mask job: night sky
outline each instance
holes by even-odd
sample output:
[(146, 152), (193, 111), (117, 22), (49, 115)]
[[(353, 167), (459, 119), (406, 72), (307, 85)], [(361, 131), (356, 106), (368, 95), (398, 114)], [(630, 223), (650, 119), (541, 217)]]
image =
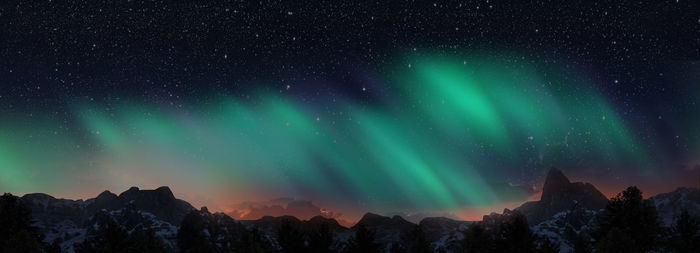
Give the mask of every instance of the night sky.
[(416, 213), (450, 213), (462, 218), (480, 217), (483, 212), (514, 205), (537, 195), (548, 167), (558, 167), (573, 179), (591, 182), (609, 195), (635, 184), (648, 195), (700, 183), (700, 1), (685, 1), (477, 1), (6, 1), (0, 2), (0, 191), (17, 193), (44, 192), (64, 198), (90, 198), (107, 189), (118, 193), (133, 185), (149, 189), (168, 184), (179, 198), (220, 211), (238, 210), (241, 202), (262, 202), (281, 197), (304, 198), (353, 220), (364, 211)]

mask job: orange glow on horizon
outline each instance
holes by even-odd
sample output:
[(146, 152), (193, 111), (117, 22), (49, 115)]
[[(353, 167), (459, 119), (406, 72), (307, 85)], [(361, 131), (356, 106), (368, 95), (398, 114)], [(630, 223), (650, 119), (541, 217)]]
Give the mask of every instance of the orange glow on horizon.
[[(189, 202), (196, 210), (206, 205), (211, 212), (222, 212), (236, 219), (240, 219), (252, 213), (250, 209), (236, 208), (242, 203), (248, 202), (253, 203), (264, 203), (270, 200), (274, 195), (270, 193), (253, 196), (249, 195), (239, 196), (222, 192), (218, 194), (196, 194), (204, 189), (202, 189), (183, 184), (174, 184), (169, 186), (176, 198)], [(612, 198), (629, 186), (636, 185), (642, 190), (645, 198), (649, 198), (658, 194), (670, 192), (684, 186), (697, 187), (699, 177), (695, 177), (696, 171), (694, 175), (683, 178), (666, 179), (666, 181), (657, 181), (643, 180), (642, 177), (627, 179), (635, 182), (625, 184), (611, 179), (596, 182), (592, 184), (607, 197)], [(541, 191), (537, 191), (526, 200), (496, 204), (482, 207), (467, 207), (457, 210), (438, 210), (444, 213), (452, 213), (462, 220), (473, 221), (481, 221), (484, 215), (488, 215), (493, 212), (502, 213), (505, 208), (512, 210), (528, 201), (538, 201), (541, 197)], [(106, 190), (118, 195), (130, 187), (101, 187), (96, 184), (78, 186), (78, 190), (74, 189), (60, 191), (48, 194), (56, 198), (72, 199), (76, 200), (80, 199), (85, 200), (96, 197), (101, 193)], [(337, 210), (311, 200), (314, 205), (319, 207), (319, 215), (337, 219), (342, 226), (353, 226), (365, 213), (374, 211), (357, 209), (347, 210)], [(590, 180), (573, 176), (569, 178), (571, 182), (590, 182)], [(142, 189), (154, 189), (160, 186), (156, 184), (150, 184), (146, 187), (138, 187)], [(33, 192), (13, 193), (20, 196)], [(285, 213), (284, 215), (299, 215), (294, 213)], [(668, 184), (664, 182), (673, 182), (673, 184)], [(540, 184), (537, 189), (542, 189)], [(300, 217), (307, 219), (311, 217)], [(208, 196), (203, 198), (200, 196)]]

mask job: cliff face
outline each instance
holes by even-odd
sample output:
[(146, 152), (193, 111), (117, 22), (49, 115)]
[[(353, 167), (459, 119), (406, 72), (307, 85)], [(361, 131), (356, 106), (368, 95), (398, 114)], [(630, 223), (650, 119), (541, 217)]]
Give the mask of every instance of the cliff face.
[(590, 183), (576, 182), (572, 183), (562, 172), (556, 169), (551, 169), (548, 173), (543, 188), (541, 200), (537, 201), (528, 202), (517, 208), (516, 209), (525, 215), (532, 226), (552, 217), (556, 214), (568, 210), (577, 209), (597, 211), (604, 208), (609, 200)]

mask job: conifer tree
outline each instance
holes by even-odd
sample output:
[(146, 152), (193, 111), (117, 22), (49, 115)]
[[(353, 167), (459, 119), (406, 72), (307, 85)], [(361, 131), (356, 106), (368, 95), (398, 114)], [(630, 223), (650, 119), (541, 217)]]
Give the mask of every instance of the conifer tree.
[(364, 225), (360, 224), (358, 226), (354, 236), (349, 240), (348, 245), (348, 252), (353, 253), (371, 253), (380, 252), (380, 245), (375, 242), (375, 233), (367, 229)]
[(31, 226), (32, 222), (31, 211), (23, 204), (19, 198), (8, 193), (0, 196), (0, 252), (42, 252), (41, 238), (36, 227)]
[[(612, 243), (605, 243), (605, 240), (611, 240), (626, 239), (621, 234), (629, 237), (629, 246), (640, 251), (647, 252), (658, 249), (662, 229), (659, 223), (655, 207), (652, 205), (643, 201), (642, 193), (638, 188), (631, 186), (611, 199), (602, 214), (598, 215), (599, 227), (595, 235), (599, 246), (619, 246)], [(599, 251), (604, 249), (598, 248)]]
[(687, 210), (683, 210), (680, 215), (676, 219), (671, 229), (671, 234), (669, 246), (672, 251), (680, 253), (700, 252), (700, 222), (694, 217), (689, 214)]

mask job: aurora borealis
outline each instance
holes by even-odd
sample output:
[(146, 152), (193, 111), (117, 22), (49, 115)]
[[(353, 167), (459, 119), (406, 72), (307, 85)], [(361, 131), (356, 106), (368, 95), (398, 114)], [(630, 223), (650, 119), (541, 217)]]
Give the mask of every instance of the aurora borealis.
[[(220, 211), (232, 212), (238, 203), (288, 197), (307, 199), (352, 220), (363, 212), (454, 213), (466, 219), (535, 197), (547, 168), (559, 167), (574, 179), (592, 182), (608, 194), (635, 184), (651, 193), (697, 183), (700, 148), (700, 109), (695, 102), (700, 95), (698, 50), (688, 52), (688, 58), (659, 58), (655, 44), (644, 44), (627, 54), (610, 56), (607, 39), (588, 40), (595, 44), (579, 44), (587, 28), (574, 29), (569, 50), (530, 47), (543, 41), (517, 43), (503, 38), (497, 29), (487, 30), (489, 36), (476, 38), (474, 28), (432, 27), (443, 36), (423, 41), (425, 31), (411, 31), (418, 37), (387, 46), (373, 40), (355, 47), (343, 28), (355, 31), (357, 23), (324, 29), (338, 36), (336, 46), (349, 47), (325, 55), (316, 50), (333, 48), (332, 36), (298, 32), (313, 26), (307, 19), (280, 21), (297, 24), (280, 34), (266, 34), (268, 42), (255, 41), (262, 32), (246, 31), (250, 37), (235, 33), (230, 44), (222, 31), (228, 23), (198, 14), (187, 15), (187, 19), (212, 23), (210, 27), (188, 26), (165, 14), (127, 19), (122, 26), (110, 26), (116, 17), (80, 22), (76, 27), (63, 25), (56, 29), (113, 31), (112, 40), (87, 34), (76, 35), (75, 43), (50, 32), (42, 17), (19, 17), (5, 5), (1, 17), (22, 24), (42, 23), (48, 31), (41, 30), (37, 44), (20, 44), (37, 39), (6, 26), (1, 29), (14, 36), (3, 43), (13, 50), (3, 50), (0, 79), (0, 191), (17, 193), (48, 192), (58, 197), (89, 198), (106, 189), (119, 193), (131, 186), (152, 188), (168, 184), (179, 198)], [(277, 27), (275, 17), (296, 18), (308, 8), (293, 11), (274, 5), (260, 8), (282, 10), (279, 15), (248, 11), (262, 15), (260, 27)], [(681, 37), (664, 45), (671, 53), (691, 48)], [(511, 38), (540, 38), (510, 27)], [(355, 39), (383, 37), (369, 30), (357, 33)], [(206, 6), (231, 15), (236, 7)], [(664, 35), (656, 29), (639, 33), (655, 38)], [(128, 6), (111, 6), (107, 13), (122, 13)], [(89, 5), (76, 12), (91, 14), (98, 6)], [(290, 38), (292, 44), (262, 48)], [(542, 24), (537, 33), (557, 28), (552, 25)], [(592, 54), (575, 53), (582, 48), (596, 48)], [(25, 8), (45, 11), (49, 7), (39, 4)], [(178, 12), (193, 7), (185, 4), (171, 8)], [(654, 64), (629, 63), (645, 57)], [(367, 59), (362, 50), (366, 46), (374, 53)], [(184, 30), (182, 37), (173, 36), (171, 30)], [(58, 43), (56, 51), (40, 47)], [(381, 21), (391, 18), (363, 13)], [(368, 25), (394, 27), (395, 22)], [(455, 44), (454, 38), (473, 38)], [(26, 53), (42, 61), (28, 60)]]

